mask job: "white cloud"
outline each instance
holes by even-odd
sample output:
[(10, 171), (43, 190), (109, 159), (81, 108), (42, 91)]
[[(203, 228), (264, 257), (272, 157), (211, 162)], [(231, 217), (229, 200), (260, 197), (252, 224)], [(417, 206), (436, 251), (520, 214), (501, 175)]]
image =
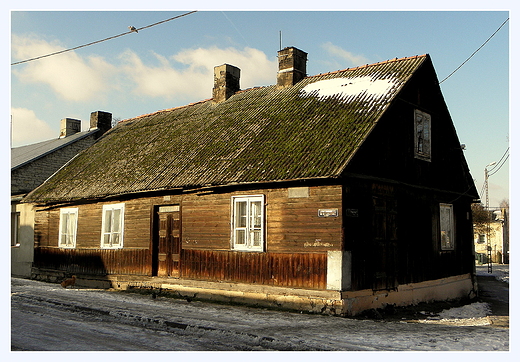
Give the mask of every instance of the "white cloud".
[[(13, 69), (13, 73), (20, 81), (47, 84), (64, 99), (74, 101), (83, 101), (100, 97), (109, 87), (110, 77), (115, 71), (114, 67), (100, 57), (93, 57), (83, 58), (71, 51), (18, 65)], [(12, 44), (13, 58), (23, 60), (64, 50), (63, 46), (33, 37), (24, 37), (13, 35)]]
[(11, 108), (12, 126), (12, 146), (15, 147), (22, 145), (34, 143), (47, 139), (57, 138), (59, 135), (45, 122), (39, 119), (33, 111), (25, 108)]
[(263, 52), (250, 48), (240, 50), (233, 48), (222, 49), (215, 47), (184, 50), (170, 57), (170, 62), (164, 55), (154, 54), (155, 58), (159, 61), (160, 66), (151, 66), (144, 64), (140, 57), (132, 51), (127, 51), (123, 56), (125, 64), (123, 71), (135, 82), (134, 91), (142, 95), (154, 97), (205, 99), (211, 97), (211, 91), (213, 87), (213, 68), (224, 63), (231, 64), (241, 69), (241, 88), (243, 89), (259, 85), (274, 84), (276, 80), (277, 61), (269, 61)]
[[(133, 94), (142, 97), (173, 99), (180, 101), (191, 101), (209, 98), (212, 96), (213, 81), (213, 68), (224, 63), (235, 65), (241, 69), (241, 88), (245, 89), (254, 86), (276, 84), (277, 61), (268, 59), (262, 51), (247, 47), (243, 49), (210, 47), (184, 50), (172, 55), (152, 53), (152, 57), (140, 55), (129, 49), (110, 62), (101, 57), (84, 57), (72, 51), (21, 64), (13, 68), (13, 75), (23, 82), (39, 83), (48, 85), (63, 99), (78, 102), (107, 98), (112, 91), (124, 95), (131, 89)], [(13, 36), (12, 45), (13, 59), (22, 60), (66, 49), (56, 43), (49, 42), (33, 36)]]
[(322, 45), (324, 50), (328, 52), (331, 56), (339, 58), (346, 61), (348, 67), (363, 65), (369, 63), (368, 59), (362, 55), (356, 55), (350, 52), (345, 50), (338, 46), (331, 43), (332, 42), (327, 42)]

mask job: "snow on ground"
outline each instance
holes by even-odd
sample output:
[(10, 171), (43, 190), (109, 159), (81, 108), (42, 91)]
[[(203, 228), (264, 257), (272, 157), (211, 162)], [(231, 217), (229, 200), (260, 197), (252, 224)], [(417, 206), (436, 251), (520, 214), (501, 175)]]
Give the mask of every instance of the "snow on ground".
[[(78, 316), (79, 324), (83, 323), (85, 330), (100, 323), (103, 318), (117, 326), (117, 334), (121, 332), (130, 321), (161, 325), (167, 322), (184, 327), (169, 332), (170, 342), (160, 339), (158, 350), (167, 350), (168, 345), (179, 339), (177, 348), (183, 348), (187, 342), (203, 343), (208, 347), (213, 343), (223, 345), (233, 343), (239, 346), (253, 345), (257, 340), (263, 343), (262, 348), (272, 343), (270, 350), (279, 346), (306, 349), (346, 351), (350, 350), (393, 351), (509, 351), (508, 329), (490, 327), (486, 321), (489, 306), (485, 303), (475, 303), (459, 308), (452, 308), (435, 315), (424, 312), (427, 322), (411, 321), (390, 322), (371, 320), (360, 320), (319, 315), (310, 315), (236, 306), (182, 300), (160, 297), (153, 299), (148, 295), (89, 289), (63, 289), (58, 285), (27, 280), (13, 279), (11, 288), (13, 306), (25, 313), (30, 309), (23, 303), (30, 303), (35, 307), (42, 307), (49, 315), (52, 309), (56, 315), (71, 309), (67, 306), (81, 306)], [(133, 338), (134, 329), (128, 328), (126, 339)], [(89, 309), (101, 311), (105, 313), (87, 313)], [(32, 329), (37, 324), (29, 324)], [(104, 330), (110, 327), (103, 325)]]
[(488, 273), (488, 264), (481, 265), (476, 265), (476, 272), (477, 276), (486, 276), (493, 275), (497, 280), (509, 283), (509, 264), (492, 264), (492, 273)]
[[(447, 309), (436, 315), (429, 316), (425, 319), (419, 321), (420, 323), (439, 324), (463, 326), (479, 326), (493, 324), (489, 317), (492, 313), (489, 303), (480, 302), (476, 302), (471, 304), (456, 308)], [(493, 264), (492, 267), (492, 273), (488, 273), (488, 264), (476, 265), (476, 272), (477, 276), (494, 276), (497, 280), (509, 283), (509, 265)], [(426, 316), (429, 312), (421, 312)]]
[(491, 309), (488, 303), (480, 302), (476, 302), (471, 304), (460, 307), (447, 309), (434, 316), (430, 316), (423, 320), (419, 320), (420, 323), (438, 324), (462, 326), (480, 326), (493, 324), (492, 323), (488, 316), (492, 314)]

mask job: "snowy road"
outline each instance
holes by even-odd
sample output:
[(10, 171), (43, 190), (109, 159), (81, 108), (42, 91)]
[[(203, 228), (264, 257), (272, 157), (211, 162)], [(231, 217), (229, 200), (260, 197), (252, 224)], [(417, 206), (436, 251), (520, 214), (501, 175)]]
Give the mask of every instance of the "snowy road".
[(207, 303), (160, 297), (152, 299), (150, 295), (143, 295), (91, 289), (63, 289), (58, 285), (22, 279), (11, 278), (11, 350), (50, 351), (267, 351), (429, 351), (507, 351), (509, 347), (509, 330), (504, 328), (493, 328), (485, 323), (485, 316), (443, 323), (434, 318), (430, 323), (420, 323), (408, 321), (378, 321), (303, 314)]

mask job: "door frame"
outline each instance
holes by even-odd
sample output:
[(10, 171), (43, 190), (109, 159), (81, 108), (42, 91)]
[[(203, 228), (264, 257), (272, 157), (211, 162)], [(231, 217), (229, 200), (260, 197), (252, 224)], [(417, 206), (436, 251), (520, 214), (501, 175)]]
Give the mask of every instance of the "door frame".
[(181, 260), (180, 255), (182, 252), (182, 224), (181, 207), (180, 203), (175, 203), (173, 204), (166, 204), (154, 205), (151, 210), (152, 214), (151, 216), (152, 220), (151, 237), (151, 245), (150, 249), (151, 253), (151, 276), (155, 277), (159, 276), (159, 245), (160, 241), (159, 239), (160, 223), (159, 215), (161, 208), (176, 208), (178, 209), (170, 212), (179, 212), (179, 261), (178, 275), (180, 278), (180, 269)]

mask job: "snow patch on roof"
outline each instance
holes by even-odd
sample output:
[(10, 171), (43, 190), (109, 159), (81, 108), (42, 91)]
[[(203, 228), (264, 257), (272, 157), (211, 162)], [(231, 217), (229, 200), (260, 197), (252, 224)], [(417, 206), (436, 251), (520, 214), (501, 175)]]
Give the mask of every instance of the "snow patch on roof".
[(331, 97), (348, 98), (362, 95), (372, 97), (384, 96), (396, 83), (391, 79), (380, 79), (372, 80), (372, 77), (368, 76), (360, 76), (362, 77), (348, 78), (343, 77), (339, 78), (322, 80), (309, 84), (302, 89), (300, 95), (303, 97), (310, 96), (314, 96), (318, 98), (327, 98)]

